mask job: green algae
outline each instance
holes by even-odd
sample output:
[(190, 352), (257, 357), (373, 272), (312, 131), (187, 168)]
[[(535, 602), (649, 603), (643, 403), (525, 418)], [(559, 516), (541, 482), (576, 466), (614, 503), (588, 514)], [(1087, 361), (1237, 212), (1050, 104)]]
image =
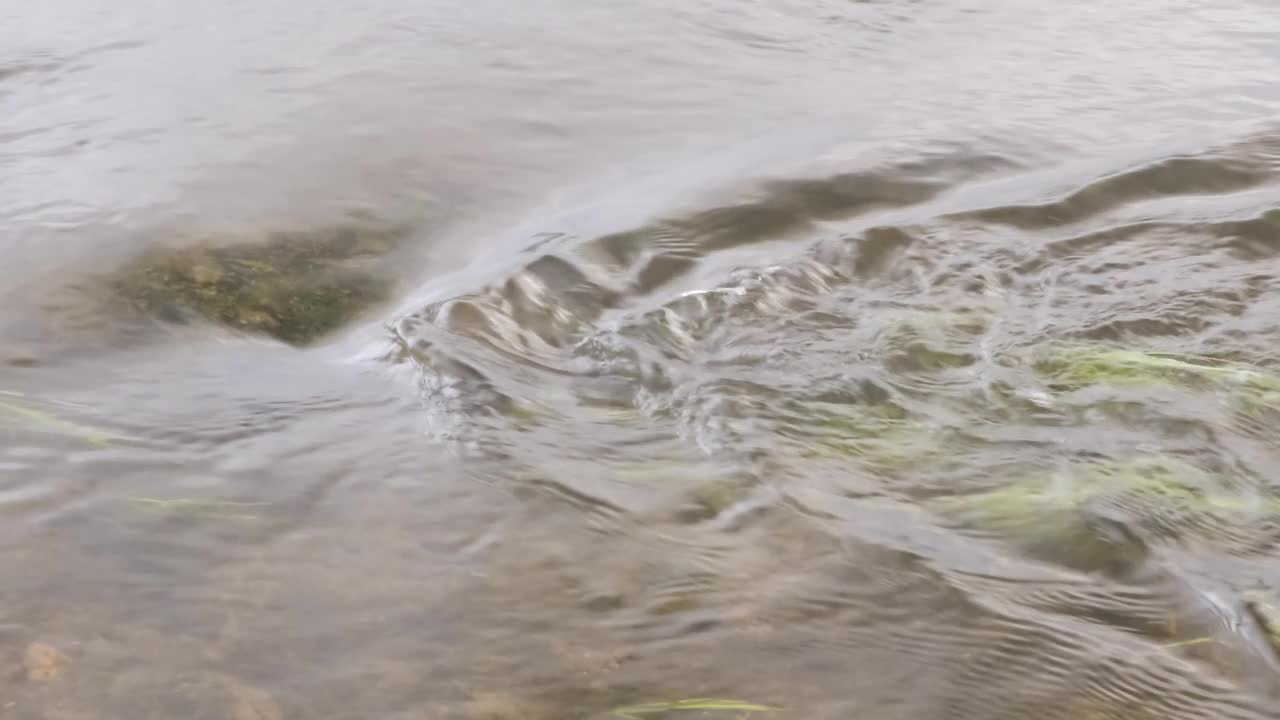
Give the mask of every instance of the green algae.
[(1197, 356), (1081, 345), (1050, 348), (1035, 361), (1034, 368), (1055, 383), (1075, 387), (1105, 384), (1136, 386), (1194, 388), (1209, 385), (1239, 389), (1256, 395), (1280, 393), (1280, 377), (1248, 364), (1219, 361)]

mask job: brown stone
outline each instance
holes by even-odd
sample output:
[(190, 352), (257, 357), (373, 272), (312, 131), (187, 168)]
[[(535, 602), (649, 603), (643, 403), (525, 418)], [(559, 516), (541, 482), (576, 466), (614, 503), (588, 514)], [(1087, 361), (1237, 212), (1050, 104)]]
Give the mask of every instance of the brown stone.
[(69, 661), (66, 655), (55, 646), (40, 642), (31, 642), (26, 649), (24, 659), (24, 666), (29, 680), (36, 682), (45, 682), (55, 680), (63, 673)]
[(235, 678), (223, 677), (223, 684), (232, 699), (234, 720), (282, 720), (284, 714), (280, 706), (272, 696), (265, 690), (241, 682)]

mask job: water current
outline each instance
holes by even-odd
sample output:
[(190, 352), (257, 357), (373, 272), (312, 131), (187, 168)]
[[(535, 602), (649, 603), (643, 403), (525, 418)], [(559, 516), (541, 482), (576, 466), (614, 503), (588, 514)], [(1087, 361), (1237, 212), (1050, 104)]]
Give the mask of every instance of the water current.
[(124, 3), (0, 0), (0, 718), (528, 720), (769, 717), (876, 720), (1252, 720), (1275, 717), (1280, 673), (1280, 5), (1219, 0), (1035, 3), (1012, 0), (618, 0)]

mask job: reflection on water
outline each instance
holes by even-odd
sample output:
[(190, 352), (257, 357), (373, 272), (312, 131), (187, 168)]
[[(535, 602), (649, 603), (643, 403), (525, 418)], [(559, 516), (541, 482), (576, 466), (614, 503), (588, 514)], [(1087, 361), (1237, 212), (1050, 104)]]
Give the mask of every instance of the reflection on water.
[(936, 720), (1245, 719), (1268, 718), (1280, 689), (1280, 490), (1272, 476), (1280, 461), (1280, 138), (1273, 8), (1261, 3), (1083, 3), (1049, 10), (1005, 2), (536, 3), (453, 2), (127, 8), (64, 0), (0, 14), (0, 653), (0, 718), (457, 718), (465, 720), (743, 716)]

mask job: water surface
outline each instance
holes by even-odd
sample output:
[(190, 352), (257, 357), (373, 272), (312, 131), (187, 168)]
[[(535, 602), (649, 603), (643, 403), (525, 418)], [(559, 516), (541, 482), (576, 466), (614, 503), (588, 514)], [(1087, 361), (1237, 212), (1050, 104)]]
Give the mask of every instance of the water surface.
[(1278, 603), (1280, 336), (1280, 11), (1263, 2), (1083, 2), (1053, 7), (1012, 1), (525, 2), (117, 4), (59, 0), (0, 7), (0, 701), (0, 718), (604, 718), (622, 706), (716, 695), (778, 707), (773, 716), (881, 720), (1268, 718), (1280, 688), (1280, 665), (1250, 597)]

